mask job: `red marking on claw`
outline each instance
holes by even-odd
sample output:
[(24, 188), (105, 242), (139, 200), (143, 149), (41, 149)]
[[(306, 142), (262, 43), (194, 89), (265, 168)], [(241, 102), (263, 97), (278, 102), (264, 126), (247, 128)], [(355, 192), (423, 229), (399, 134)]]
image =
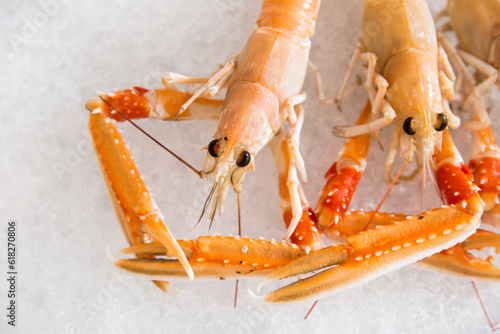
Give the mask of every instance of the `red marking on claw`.
[[(319, 231), (319, 228), (316, 216), (310, 207), (303, 208), (302, 215), (296, 228), (290, 238), (291, 242), (297, 245), (303, 249), (307, 247), (314, 251), (322, 248), (323, 247), (321, 239), (321, 235)], [(283, 216), (287, 229), (292, 219), (292, 211), (290, 207), (283, 212)]]
[(477, 196), (473, 185), (472, 187), (473, 176), (469, 169), (462, 162), (460, 167), (454, 165), (450, 163), (446, 163), (437, 170), (436, 174), (437, 182), (445, 197), (448, 204), (458, 204), (468, 200), (472, 197)]
[(471, 160), (469, 166), (473, 172), (474, 176), (474, 182), (480, 189), (479, 193), (485, 202), (486, 204), (485, 210), (489, 212), (498, 201), (497, 200), (500, 188), (500, 159), (492, 157), (487, 157), (482, 160), (478, 164), (476, 160)]
[[(142, 89), (132, 90), (129, 89), (118, 91), (111, 95), (100, 95), (107, 103), (102, 103), (101, 110), (109, 117), (117, 121), (125, 121), (126, 119), (115, 110), (117, 110), (126, 116), (127, 118), (131, 119), (148, 118), (151, 109), (150, 104), (146, 97), (142, 96), (143, 92), (148, 90)], [(109, 107), (108, 102), (113, 108)]]
[(338, 223), (339, 219), (347, 210), (362, 173), (353, 167), (345, 167), (337, 172), (337, 163), (334, 163), (330, 170), (326, 173), (325, 178), (329, 178), (325, 186), (322, 191), (318, 204), (317, 211), (319, 215), (319, 221), (321, 225), (328, 226)]
[(133, 89), (141, 94), (145, 94), (145, 93), (149, 92), (149, 89), (143, 88), (144, 87), (134, 86)]

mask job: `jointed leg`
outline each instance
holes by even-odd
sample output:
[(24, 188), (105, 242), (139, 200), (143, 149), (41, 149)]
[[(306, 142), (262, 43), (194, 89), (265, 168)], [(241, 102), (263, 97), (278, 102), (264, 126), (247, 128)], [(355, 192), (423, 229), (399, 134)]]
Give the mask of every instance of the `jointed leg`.
[[(194, 91), (190, 99), (183, 104), (179, 110), (175, 118), (176, 119), (198, 98), (205, 92), (211, 89), (210, 95), (214, 96), (218, 94), (218, 93), (234, 70), (236, 63), (234, 59), (229, 61), (218, 71), (210, 77), (207, 81)], [(172, 78), (170, 74), (166, 78), (164, 77), (163, 81), (167, 84), (172, 83), (176, 83), (176, 77)], [(201, 78), (196, 78), (195, 77), (196, 81), (190, 83), (198, 83)], [(216, 85), (222, 80), (224, 84), (220, 85)], [(186, 77), (181, 79), (186, 83)]]
[[(172, 84), (167, 87), (154, 90), (150, 90), (135, 86), (133, 90), (127, 89), (108, 94), (101, 93), (99, 98), (93, 98), (89, 100), (86, 105), (87, 109), (92, 111), (98, 109), (116, 121), (124, 121), (126, 120), (120, 113), (131, 119), (147, 118), (151, 117), (163, 120), (174, 120), (181, 106), (193, 96), (179, 90)], [(214, 99), (198, 98), (188, 108), (177, 120), (205, 119), (208, 120), (218, 120), (220, 116), (220, 107), (223, 101)]]
[(290, 98), (286, 102), (286, 107), (288, 114), (289, 119), (291, 126), (289, 139), (288, 143), (291, 153), (294, 158), (294, 164), (299, 172), (304, 183), (307, 183), (307, 176), (304, 161), (301, 155), (299, 150), (300, 142), (300, 133), (304, 120), (303, 108), (299, 104), (304, 102), (306, 98), (306, 93), (302, 93), (298, 95)]
[(484, 61), (469, 53), (461, 49), (457, 49), (458, 54), (462, 58), (464, 62), (472, 66), (480, 73), (487, 78), (478, 84), (476, 84), (463, 103), (463, 109), (467, 109), (468, 107), (472, 105), (473, 100), (481, 96), (488, 91), (490, 87), (496, 83), (498, 79), (498, 70)]
[[(469, 102), (471, 103), (479, 99), (482, 104), (482, 96), (475, 95), (476, 81), (468, 69), (457, 49), (443, 36), (438, 34), (439, 41), (449, 58), (449, 60), (452, 66), (458, 74), (458, 77), (462, 80), (461, 84), (467, 97), (466, 100), (470, 97), (475, 97)], [(489, 116), (485, 108), (475, 105), (473, 109), (474, 115), (474, 121), (465, 123), (466, 128), (473, 131), (489, 126), (490, 122)], [(461, 108), (465, 110), (465, 103), (463, 103)]]
[[(368, 152), (371, 137), (369, 133), (363, 135), (349, 138), (340, 152), (336, 160), (325, 176), (327, 182), (320, 195), (316, 209), (320, 225), (329, 227), (329, 231), (335, 235), (339, 235), (343, 233), (337, 229), (337, 225), (348, 208), (355, 190), (366, 165), (366, 156)], [(368, 101), (364, 109), (357, 122), (358, 125), (366, 123), (371, 115), (371, 103)]]
[(385, 99), (382, 102), (382, 111), (385, 117), (381, 117), (367, 123), (349, 127), (335, 127), (334, 130), (335, 135), (342, 137), (350, 138), (356, 136), (364, 134), (376, 132), (377, 131), (391, 123), (396, 116), (395, 111)]
[(322, 248), (321, 237), (315, 216), (309, 206), (300, 186), (295, 166), (288, 142), (289, 139), (286, 131), (282, 130), (275, 135), (269, 144), (274, 155), (279, 174), (279, 186), (281, 201), (280, 205), (282, 209), (285, 222), (288, 229), (287, 236), (290, 236), (291, 241), (307, 251), (312, 250), (317, 250)]
[(363, 49), (363, 45), (362, 45), (361, 41), (358, 41), (355, 51), (349, 63), (348, 71), (347, 72), (345, 76), (340, 89), (334, 101), (337, 105), (340, 111), (342, 109), (341, 104), (343, 99), (346, 95), (346, 91), (347, 85), (356, 65), (359, 59)]
[(89, 126), (92, 135), (95, 148), (116, 214), (130, 243), (136, 245), (150, 242), (151, 238), (165, 246), (169, 255), (177, 257), (190, 279), (194, 278), (193, 272), (181, 248), (167, 227), (161, 219), (162, 215), (153, 200), (119, 132), (111, 120), (102, 113), (91, 112)]

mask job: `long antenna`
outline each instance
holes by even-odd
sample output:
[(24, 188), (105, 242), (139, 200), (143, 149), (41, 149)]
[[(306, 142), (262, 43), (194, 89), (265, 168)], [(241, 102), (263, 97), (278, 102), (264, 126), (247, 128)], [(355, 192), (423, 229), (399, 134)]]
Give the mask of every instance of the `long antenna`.
[(217, 187), (218, 186), (218, 182), (215, 182), (205, 202), (201, 213), (199, 218), (197, 222), (193, 228), (197, 228), (196, 227), (200, 222), (207, 209), (208, 206)]
[(98, 97), (111, 108), (118, 113), (126, 120), (144, 134), (153, 141), (172, 155), (185, 165), (195, 172), (198, 176), (201, 176), (201, 172), (188, 163), (173, 152), (154, 138), (129, 118), (126, 116), (107, 101), (101, 96)]
[(305, 317), (304, 316), (304, 320), (307, 320), (308, 317), (311, 313), (314, 308), (318, 302), (318, 300), (316, 300)]
[(237, 193), (237, 201), (238, 217), (238, 235), (241, 236), (241, 221), (240, 204), (240, 193)]
[[(241, 223), (240, 204), (240, 193), (236, 193), (237, 195), (237, 199), (238, 217), (238, 236), (241, 236)], [(239, 279), (236, 280), (235, 289), (234, 307), (235, 309), (237, 305), (238, 287), (239, 283)]]
[(401, 175), (408, 164), (406, 160), (393, 180), (391, 184), (382, 199), (377, 207), (369, 220), (363, 229), (363, 231), (366, 230), (372, 221), (390, 192)]

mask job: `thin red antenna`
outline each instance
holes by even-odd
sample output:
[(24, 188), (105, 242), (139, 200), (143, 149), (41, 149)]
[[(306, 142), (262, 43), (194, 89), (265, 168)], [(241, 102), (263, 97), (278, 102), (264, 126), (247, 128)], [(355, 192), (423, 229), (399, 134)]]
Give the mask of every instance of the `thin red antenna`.
[(382, 199), (377, 207), (373, 213), (367, 224), (365, 226), (363, 230), (363, 231), (366, 230), (372, 221), (390, 192), (401, 175), (408, 164), (406, 160), (393, 180), (391, 184)]
[(238, 235), (241, 236), (241, 222), (240, 205), (240, 195), (241, 194), (237, 193), (237, 201), (238, 217)]
[(312, 306), (309, 311), (304, 318), (304, 320), (307, 320), (308, 317), (318, 302), (318, 300), (316, 300)]
[(237, 305), (238, 286), (239, 284), (239, 279), (236, 280), (235, 291), (234, 306), (235, 309)]
[(201, 176), (201, 173), (195, 168), (177, 155), (149, 134), (129, 118), (126, 116), (121, 112), (105, 99), (101, 96), (100, 95), (100, 99), (112, 109), (122, 116), (122, 117), (135, 127), (153, 141), (176, 158), (185, 165), (193, 171), (199, 176)]
[[(240, 204), (240, 195), (241, 194), (237, 193), (237, 200), (238, 218), (238, 235), (241, 236), (241, 223)], [(237, 303), (238, 287), (239, 283), (239, 279), (236, 280), (235, 289), (234, 308), (236, 308)]]
[[(471, 281), (472, 284), (480, 303), (484, 313), (490, 326), (493, 332), (494, 331), (500, 330), (500, 324), (500, 323), (494, 324), (492, 322), (487, 312), (479, 293), (476, 285), (474, 281)], [(497, 327), (498, 325), (499, 327)]]

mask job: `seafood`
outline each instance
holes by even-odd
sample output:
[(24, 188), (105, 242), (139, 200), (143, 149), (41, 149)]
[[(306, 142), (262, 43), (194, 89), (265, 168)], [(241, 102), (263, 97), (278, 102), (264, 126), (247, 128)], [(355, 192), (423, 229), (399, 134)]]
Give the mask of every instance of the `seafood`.
[[(168, 72), (164, 77), (165, 88), (150, 90), (138, 87), (109, 94), (102, 94), (100, 98), (89, 100), (87, 107), (92, 110), (90, 124), (95, 144), (118, 217), (132, 246), (121, 254), (136, 254), (137, 259), (120, 259), (115, 263), (121, 268), (155, 277), (155, 283), (165, 291), (168, 287), (164, 277), (244, 278), (272, 274), (272, 279), (340, 264), (334, 275), (342, 278), (339, 284), (327, 276), (323, 288), (329, 284), (336, 289), (371, 279), (449, 247), (471, 234), (477, 227), (480, 208), (476, 204), (477, 193), (471, 188), (467, 198), (460, 197), (472, 211), (451, 206), (414, 216), (404, 216), (406, 223), (394, 222), (394, 217), (381, 216), (383, 222), (387, 222), (387, 228), (378, 228), (348, 235), (348, 243), (324, 248), (319, 235), (320, 230), (299, 186), (297, 174), (304, 174), (298, 147), (298, 136), (304, 115), (299, 103), (304, 99), (297, 77), (302, 78), (306, 71), (307, 58), (303, 49), (297, 51), (301, 66), (289, 70), (296, 75), (284, 78), (292, 78), (295, 95), (282, 94), (279, 105), (285, 108), (274, 108), (279, 126), (268, 126), (271, 122), (258, 129), (263, 131), (264, 135), (249, 134), (255, 140), (248, 146), (230, 141), (245, 133), (243, 126), (237, 136), (226, 135), (227, 129), (236, 129), (235, 115), (227, 111), (231, 108), (242, 104), (236, 97), (252, 101), (250, 93), (243, 88), (250, 80), (238, 80), (237, 75), (250, 75), (243, 67), (247, 58), (251, 64), (260, 59), (264, 65), (270, 60), (258, 56), (261, 48), (252, 49), (248, 43), (241, 53), (227, 62), (210, 78), (191, 78)], [(221, 211), (229, 184), (239, 193), (245, 172), (253, 165), (256, 154), (268, 141), (274, 153), (279, 172), (282, 206), (291, 241), (301, 246), (302, 250), (286, 243), (237, 237), (201, 237), (196, 240), (175, 240), (164, 223), (163, 219), (143, 182), (123, 140), (111, 120), (123, 121), (125, 117), (130, 118), (154, 117), (165, 120), (216, 119), (222, 116), (215, 138), (207, 145), (207, 159), (200, 176), (214, 179), (212, 216), (217, 206)], [(284, 25), (279, 29), (290, 29), (289, 21), (270, 19), (271, 5), (280, 5), (281, 1), (265, 1), (255, 34), (270, 30), (262, 24)], [(300, 16), (297, 20), (309, 28), (297, 31), (305, 36), (299, 44), (307, 47), (314, 24)], [(460, 163), (451, 143), (446, 155), (434, 158)], [(466, 224), (457, 223), (451, 230), (439, 226), (451, 217), (462, 219)], [(298, 2), (301, 8), (311, 8), (310, 18), (315, 18), (318, 2)], [(360, 127), (366, 125), (372, 109), (368, 104), (359, 123)], [(297, 261), (303, 269), (303, 259), (316, 261), (319, 255), (324, 257), (320, 264), (305, 263), (305, 269), (297, 270)], [(224, 101), (211, 98), (224, 87), (229, 88)], [(305, 288), (300, 296), (281, 300), (296, 300), (306, 297), (318, 297)], [(175, 84), (198, 84), (202, 86), (187, 88), (185, 92), (177, 90)], [(366, 225), (369, 219), (360, 212), (351, 215)], [(282, 123), (287, 119), (291, 124), (291, 131), (280, 131)], [(384, 112), (391, 114), (383, 98), (379, 104)], [(401, 224), (410, 228), (407, 235), (401, 235)], [(387, 248), (379, 254), (380, 250), (373, 248), (374, 243)], [(278, 28), (275, 34), (286, 39), (290, 34), (282, 34)], [(460, 173), (463, 183), (469, 182), (468, 175)], [(349, 166), (349, 159), (343, 159), (339, 165)], [(415, 241), (411, 248), (405, 247), (410, 239)], [(439, 236), (428, 226), (432, 226), (441, 232)], [(165, 255), (179, 259), (166, 261)], [(448, 143), (449, 136), (445, 133), (443, 142)], [(255, 87), (257, 95), (266, 93)], [(304, 256), (314, 250), (313, 257)], [(428, 225), (424, 227), (421, 215)], [(434, 153), (429, 148), (428, 157)], [(283, 266), (291, 261), (292, 266)], [(328, 294), (328, 289), (319, 290)], [(366, 270), (368, 265), (374, 270)]]
[[(118, 260), (117, 265), (130, 271), (132, 267), (144, 274), (159, 273), (155, 266), (162, 260), (157, 258), (158, 253), (176, 257), (175, 267), (181, 266), (192, 280), (195, 275), (216, 277), (237, 276), (253, 271), (265, 274), (261, 269), (270, 269), (283, 264), (278, 258), (288, 261), (302, 254), (298, 247), (283, 243), (268, 242), (265, 247), (267, 254), (253, 239), (229, 238), (200, 238), (195, 242), (178, 242), (173, 238), (138, 171), (122, 138), (111, 119), (120, 121), (151, 117), (167, 120), (206, 119), (221, 119), (212, 140), (204, 148), (208, 150), (204, 168), (199, 172), (191, 167), (200, 177), (215, 180), (204, 209), (212, 199), (212, 218), (217, 208), (222, 213), (227, 191), (231, 186), (238, 195), (242, 190), (242, 182), (247, 171), (254, 167), (256, 154), (271, 141), (280, 175), (280, 191), (285, 218), (288, 228), (285, 237), (308, 251), (322, 248), (316, 222), (299, 185), (298, 173), (306, 180), (305, 168), (299, 149), (299, 136), (305, 113), (300, 105), (307, 97), (301, 90), (307, 68), (310, 42), (320, 4), (320, 0), (288, 1), (265, 0), (254, 31), (241, 52), (208, 78), (195, 78), (168, 72), (163, 77), (164, 88), (153, 90), (136, 87), (132, 90), (117, 91), (112, 94), (104, 94), (87, 102), (87, 108), (91, 110), (89, 127), (115, 210), (132, 248), (123, 251), (138, 254), (138, 260)], [(223, 87), (228, 89), (224, 100), (211, 100)], [(176, 89), (176, 84), (198, 85), (183, 92)], [(176, 276), (179, 270), (166, 268), (159, 274)], [(155, 282), (162, 288), (166, 288), (166, 282)], [(290, 124), (288, 131), (284, 127), (285, 120)], [(234, 270), (225, 270), (235, 262)], [(207, 275), (206, 267), (213, 270)]]
[[(364, 72), (367, 78), (364, 85), (370, 99), (356, 126), (335, 128), (337, 135), (349, 138), (333, 166), (326, 174), (327, 182), (316, 209), (320, 225), (331, 235), (345, 238), (350, 253), (345, 263), (331, 263), (328, 247), (298, 259), (272, 273), (266, 281), (285, 278), (322, 269), (326, 270), (271, 292), (264, 300), (272, 302), (282, 302), (323, 297), (333, 292), (373, 278), (444, 250), (468, 238), (478, 228), (484, 205), (479, 195), (477, 186), (472, 183), (473, 177), (453, 143), (447, 127), (457, 127), (460, 121), (450, 110), (448, 102), (452, 97), (454, 76), (443, 50), (438, 43), (432, 18), (425, 1), (414, 1), (368, 0), (364, 2), (363, 25), (363, 37), (351, 61), (349, 70), (337, 99), (339, 104), (358, 58), (367, 61), (368, 65)], [(422, 171), (422, 193), (427, 169), (433, 171), (442, 198), (448, 205), (415, 216), (361, 211), (347, 212), (348, 206), (366, 164), (366, 157), (371, 135), (394, 121), (396, 125), (385, 167), (386, 181), (410, 180)], [(427, 263), (445, 270), (451, 267), (463, 274), (498, 280), (500, 276), (500, 270), (487, 261), (464, 256), (464, 250), (489, 246), (500, 248), (499, 235), (482, 232), (473, 237), (462, 249), (446, 253), (454, 260), (439, 256)], [(405, 162), (399, 173), (403, 172), (404, 167), (416, 158), (417, 170), (408, 176), (392, 178), (392, 168), (398, 147)], [(461, 259), (460, 265), (450, 264), (456, 260)]]
[[(472, 106), (473, 119), (465, 123), (466, 129), (474, 132), (474, 145), (469, 167), (474, 174), (475, 182), (480, 189), (480, 194), (485, 203), (485, 214), (482, 220), (500, 228), (500, 207), (499, 203), (500, 181), (500, 155), (498, 146), (490, 128), (491, 120), (486, 108), (485, 95), (493, 84), (500, 86), (498, 69), (500, 68), (500, 1), (496, 0), (464, 1), (449, 0), (446, 9), (439, 13), (436, 20), (448, 14), (450, 20), (440, 30), (452, 29), (458, 38), (459, 44), (456, 49), (444, 35), (439, 36), (450, 57), (450, 61), (462, 84), (460, 85), (463, 92), (461, 108), (465, 110)], [(466, 65), (470, 65), (476, 69), (475, 77), (469, 70)]]

